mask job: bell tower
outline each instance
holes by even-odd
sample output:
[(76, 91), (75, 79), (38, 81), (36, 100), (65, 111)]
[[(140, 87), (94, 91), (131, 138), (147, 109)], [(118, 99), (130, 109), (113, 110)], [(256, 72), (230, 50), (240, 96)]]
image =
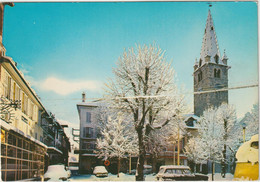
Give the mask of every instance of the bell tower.
[(224, 103), (228, 103), (228, 91), (217, 91), (220, 89), (228, 88), (228, 69), (230, 68), (227, 64), (228, 59), (224, 50), (223, 56), (221, 57), (218, 45), (214, 26), (210, 10), (209, 9), (206, 25), (204, 32), (201, 51), (199, 60), (195, 59), (193, 78), (194, 76), (194, 115), (201, 116), (206, 109), (210, 107), (217, 107)]

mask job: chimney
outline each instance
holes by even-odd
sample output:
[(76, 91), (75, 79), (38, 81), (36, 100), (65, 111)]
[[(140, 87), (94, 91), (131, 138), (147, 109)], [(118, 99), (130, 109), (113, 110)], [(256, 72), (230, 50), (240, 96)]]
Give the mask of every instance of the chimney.
[(82, 94), (82, 102), (85, 102), (86, 98), (86, 95), (84, 91)]

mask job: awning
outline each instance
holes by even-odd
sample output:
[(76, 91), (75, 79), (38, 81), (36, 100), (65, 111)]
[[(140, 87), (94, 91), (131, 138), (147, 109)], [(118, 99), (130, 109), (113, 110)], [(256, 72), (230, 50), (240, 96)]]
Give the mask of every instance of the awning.
[(53, 150), (61, 154), (63, 154), (63, 152), (58, 149), (54, 147), (48, 147), (48, 150)]
[(92, 154), (84, 153), (86, 154), (82, 154), (82, 156), (90, 156), (97, 157), (97, 154)]

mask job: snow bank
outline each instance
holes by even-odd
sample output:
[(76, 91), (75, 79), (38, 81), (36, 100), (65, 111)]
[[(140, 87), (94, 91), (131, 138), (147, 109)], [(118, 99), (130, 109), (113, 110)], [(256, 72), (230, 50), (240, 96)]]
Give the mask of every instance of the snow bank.
[[(224, 179), (221, 175), (221, 173), (218, 173), (214, 174), (214, 181), (232, 181), (233, 179), (233, 175), (231, 173), (227, 173), (225, 178)], [(212, 174), (208, 174), (208, 181), (212, 181)]]
[[(131, 175), (123, 173), (121, 173), (119, 174), (119, 178), (117, 178), (117, 175), (114, 175), (109, 173), (108, 176), (109, 177), (97, 177), (93, 175), (86, 175), (74, 176), (70, 178), (70, 180), (71, 182), (74, 181), (135, 181), (135, 175)], [(156, 181), (156, 176), (155, 176), (151, 174), (145, 176), (145, 181)]]

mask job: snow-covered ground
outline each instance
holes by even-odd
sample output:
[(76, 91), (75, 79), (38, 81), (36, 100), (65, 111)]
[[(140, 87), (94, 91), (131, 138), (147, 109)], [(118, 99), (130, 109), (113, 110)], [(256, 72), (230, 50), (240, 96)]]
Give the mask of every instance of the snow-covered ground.
[[(117, 179), (117, 175), (114, 175), (109, 173), (108, 177), (97, 177), (93, 175), (86, 175), (74, 176), (70, 178), (70, 181), (135, 181), (135, 175), (130, 175), (122, 173), (120, 173), (120, 177), (118, 178)], [(214, 175), (214, 181), (232, 181), (233, 179), (233, 175), (229, 173), (226, 174), (226, 178), (222, 178), (220, 173), (218, 173)], [(147, 174), (145, 180), (148, 181), (156, 181), (156, 175), (149, 174), (148, 176)], [(209, 181), (211, 181), (211, 174), (209, 174)]]
[[(86, 175), (74, 176), (70, 178), (70, 181), (101, 181), (135, 181), (135, 175), (130, 175), (122, 173), (121, 172), (118, 179), (117, 176), (118, 175), (114, 175), (110, 173), (109, 172), (108, 177), (97, 177), (93, 175)], [(156, 176), (151, 174), (150, 175), (146, 175), (145, 181), (156, 181)]]
[[(221, 173), (218, 173), (214, 174), (214, 181), (232, 181), (233, 179), (233, 174), (227, 173), (225, 178), (222, 178)], [(212, 174), (208, 174), (209, 178), (209, 179), (207, 180), (212, 181)]]

